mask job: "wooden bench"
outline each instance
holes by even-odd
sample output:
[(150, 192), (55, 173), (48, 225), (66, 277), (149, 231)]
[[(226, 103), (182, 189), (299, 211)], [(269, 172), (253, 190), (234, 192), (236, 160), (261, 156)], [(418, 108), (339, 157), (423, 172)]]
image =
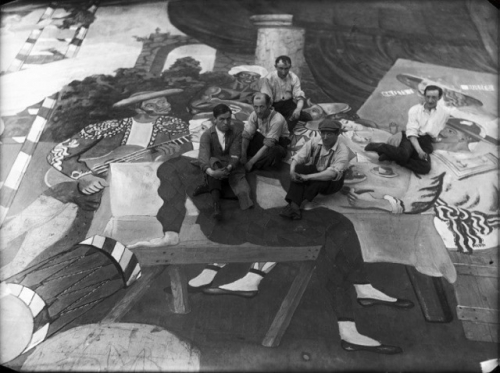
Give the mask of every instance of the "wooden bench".
[(179, 245), (153, 248), (132, 249), (142, 267), (159, 266), (168, 266), (172, 292), (172, 301), (171, 308), (174, 313), (185, 314), (190, 312), (189, 298), (187, 288), (188, 280), (185, 273), (185, 265), (190, 264), (221, 263), (272, 262), (301, 262), (299, 270), (293, 282), (263, 340), (262, 345), (266, 347), (277, 347), (281, 340), (306, 289), (315, 268), (315, 261), (319, 254), (321, 246), (283, 247), (261, 246), (250, 244), (234, 245), (223, 245), (208, 241), (183, 241)]

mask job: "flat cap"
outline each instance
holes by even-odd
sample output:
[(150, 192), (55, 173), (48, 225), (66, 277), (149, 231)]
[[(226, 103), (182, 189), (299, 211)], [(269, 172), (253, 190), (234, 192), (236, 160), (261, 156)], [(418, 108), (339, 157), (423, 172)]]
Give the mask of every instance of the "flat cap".
[(319, 131), (337, 131), (342, 130), (342, 126), (341, 122), (332, 118), (328, 118), (323, 119), (319, 124)]

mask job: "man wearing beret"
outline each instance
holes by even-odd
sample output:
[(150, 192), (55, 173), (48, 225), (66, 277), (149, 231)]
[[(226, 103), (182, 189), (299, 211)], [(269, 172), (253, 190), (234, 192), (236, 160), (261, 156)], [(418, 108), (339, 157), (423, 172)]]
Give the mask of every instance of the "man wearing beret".
[(293, 220), (301, 220), (300, 206), (304, 200), (311, 201), (319, 194), (332, 194), (337, 192), (342, 188), (344, 181), (344, 171), (348, 165), (350, 151), (345, 145), (337, 140), (342, 128), (341, 122), (333, 119), (327, 118), (319, 124), (320, 137), (316, 137), (309, 140), (292, 159), (290, 170), (291, 183), (285, 199), (289, 203), (280, 213), (281, 217), (289, 218)]

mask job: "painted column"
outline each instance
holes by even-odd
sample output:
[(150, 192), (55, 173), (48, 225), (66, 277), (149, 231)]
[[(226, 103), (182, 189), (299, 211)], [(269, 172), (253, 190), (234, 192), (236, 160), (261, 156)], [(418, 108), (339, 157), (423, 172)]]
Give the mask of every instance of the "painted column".
[(255, 55), (255, 64), (265, 67), (269, 71), (273, 71), (275, 59), (281, 55), (288, 55), (292, 61), (292, 69), (300, 78), (302, 66), (305, 66), (305, 58), (303, 52), (304, 48), (305, 32), (304, 28), (292, 27), (292, 15), (284, 14), (274, 14), (270, 15), (256, 15), (249, 18), (258, 29), (257, 43)]

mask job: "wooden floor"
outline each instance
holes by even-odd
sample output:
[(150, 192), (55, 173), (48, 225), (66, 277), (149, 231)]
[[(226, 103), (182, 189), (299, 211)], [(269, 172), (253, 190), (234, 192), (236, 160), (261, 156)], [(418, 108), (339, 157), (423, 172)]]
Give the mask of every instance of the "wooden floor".
[[(279, 305), (298, 269), (297, 263), (280, 263), (262, 283), (259, 296), (249, 299), (227, 296), (191, 295), (191, 312), (186, 315), (177, 315), (168, 311), (169, 284), (167, 271), (161, 272), (136, 304), (118, 321), (158, 325), (190, 341), (201, 350), (201, 370), (220, 371), (322, 371), (372, 370), (379, 371), (479, 371), (479, 362), (497, 356), (497, 344), (466, 341), (462, 326), (455, 313), (453, 322), (440, 324), (425, 322), (422, 312), (418, 306), (410, 310), (400, 310), (382, 307), (369, 309), (356, 308), (357, 325), (360, 331), (374, 337), (384, 336), (383, 342), (402, 346), (405, 354), (389, 356), (360, 352), (347, 352), (341, 349), (336, 319), (315, 274), (312, 279), (279, 348), (263, 348), (260, 343)], [(418, 302), (403, 265), (377, 264), (368, 264), (369, 276), (375, 286), (388, 292)], [(66, 327), (68, 328), (98, 322), (104, 318), (127, 291), (123, 290)], [(249, 267), (244, 264), (234, 264), (231, 269), (227, 267), (219, 274), (217, 285), (239, 277)], [(29, 353), (10, 362), (6, 366), (15, 369), (20, 368)], [(452, 286), (446, 285), (446, 290), (454, 311), (456, 303)], [(193, 265), (188, 268), (188, 275), (195, 275), (202, 267)]]

